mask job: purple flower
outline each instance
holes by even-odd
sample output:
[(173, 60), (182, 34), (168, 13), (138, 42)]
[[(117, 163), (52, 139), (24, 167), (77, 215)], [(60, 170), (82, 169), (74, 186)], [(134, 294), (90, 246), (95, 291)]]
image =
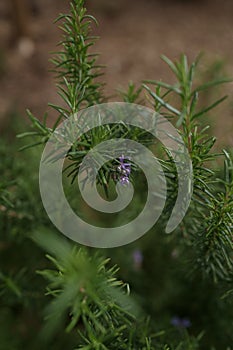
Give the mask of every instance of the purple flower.
[(140, 269), (142, 265), (143, 259), (143, 255), (141, 251), (142, 250), (137, 249), (135, 251), (134, 249), (133, 256), (134, 266), (136, 269)]
[(131, 164), (126, 162), (125, 161), (129, 158), (126, 158), (123, 154), (120, 158), (119, 156), (120, 165), (117, 168), (120, 174), (120, 183), (123, 185), (128, 185), (129, 183), (129, 176), (131, 172)]
[(171, 323), (174, 327), (181, 328), (189, 328), (191, 325), (191, 323), (189, 319), (187, 318), (181, 318), (177, 316), (175, 316), (171, 319)]
[(120, 179), (120, 181), (122, 185), (130, 183), (129, 182), (129, 178), (126, 176), (121, 176)]

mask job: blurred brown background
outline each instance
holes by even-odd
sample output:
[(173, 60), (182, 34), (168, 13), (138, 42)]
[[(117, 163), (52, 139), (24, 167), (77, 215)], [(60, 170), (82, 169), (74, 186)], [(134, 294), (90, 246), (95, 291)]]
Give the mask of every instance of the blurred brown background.
[[(95, 50), (101, 53), (100, 62), (106, 65), (104, 80), (106, 81), (106, 95), (114, 95), (117, 88), (126, 86), (128, 81), (132, 80), (137, 83), (144, 79), (152, 79), (173, 81), (173, 78), (165, 64), (160, 60), (160, 55), (164, 54), (173, 59), (177, 59), (183, 51), (192, 61), (200, 51), (206, 52), (201, 67), (206, 71), (204, 78), (211, 78), (223, 73), (233, 77), (233, 0), (91, 0), (87, 0), (88, 10), (99, 20), (99, 24), (94, 33), (102, 37), (96, 44)], [(21, 116), (25, 116), (25, 109), (29, 107), (36, 116), (41, 117), (48, 108), (47, 102), (59, 103), (52, 74), (49, 70), (52, 66), (49, 62), (50, 52), (56, 49), (56, 44), (60, 40), (61, 32), (52, 22), (60, 12), (67, 12), (69, 8), (69, 0), (0, 0), (0, 122), (6, 133), (9, 126), (10, 120), (9, 115), (16, 112)], [(212, 123), (221, 145), (233, 145), (233, 84), (231, 83), (226, 87), (216, 90), (215, 95), (229, 93), (229, 100), (214, 112)], [(22, 19), (14, 15), (19, 3), (22, 7), (24, 1), (27, 5), (22, 12)], [(117, 100), (116, 96), (112, 96), (111, 100)]]

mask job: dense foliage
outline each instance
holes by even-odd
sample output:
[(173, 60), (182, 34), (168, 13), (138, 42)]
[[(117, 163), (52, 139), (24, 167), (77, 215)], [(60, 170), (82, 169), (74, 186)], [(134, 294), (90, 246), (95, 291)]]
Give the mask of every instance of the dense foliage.
[[(199, 95), (204, 91), (229, 79), (214, 80), (197, 86), (195, 78), (199, 57), (190, 66), (184, 54), (177, 63), (162, 57), (174, 74), (176, 81), (174, 85), (155, 80), (145, 81), (138, 89), (132, 82), (119, 97), (125, 102), (146, 104), (170, 120), (178, 128), (192, 159), (194, 175), (194, 192), (189, 210), (184, 220), (172, 234), (165, 236), (164, 227), (174, 204), (177, 192), (177, 174), (170, 152), (161, 148), (150, 135), (137, 128), (106, 126), (88, 133), (71, 148), (67, 155), (70, 170), (64, 172), (64, 184), (72, 202), (73, 186), (83, 157), (96, 143), (116, 137), (128, 137), (151, 147), (156, 151), (166, 174), (169, 194), (164, 212), (158, 223), (141, 239), (129, 245), (109, 250), (100, 250), (81, 246), (67, 239), (53, 227), (42, 206), (38, 188), (38, 165), (43, 146), (60, 121), (83, 108), (105, 101), (104, 87), (100, 79), (102, 67), (96, 64), (98, 56), (89, 49), (97, 39), (91, 35), (92, 25), (97, 21), (85, 11), (84, 0), (73, 0), (69, 14), (59, 16), (58, 21), (63, 32), (60, 48), (53, 60), (58, 81), (58, 92), (64, 101), (63, 106), (51, 106), (57, 112), (57, 119), (52, 129), (47, 126), (46, 119), (38, 119), (28, 110), (33, 129), (18, 135), (21, 147), (25, 152), (18, 153), (11, 140), (3, 139), (0, 144), (1, 171), (0, 190), (0, 301), (1, 305), (0, 322), (0, 349), (84, 349), (171, 350), (218, 349), (231, 350), (233, 342), (233, 230), (233, 157), (230, 149), (218, 153), (214, 151), (215, 138), (208, 135), (208, 128), (203, 120), (207, 113), (224, 100), (225, 96), (207, 106), (200, 106)], [(132, 179), (139, 189), (135, 193), (134, 204), (124, 216), (127, 220), (138, 211), (147, 189), (143, 174), (132, 166)], [(99, 188), (103, 195), (112, 196), (110, 183), (113, 179), (115, 165), (111, 162), (98, 173)], [(100, 225), (110, 218), (95, 215), (95, 219)], [(116, 225), (122, 219), (115, 215), (109, 222)], [(25, 137), (31, 138), (25, 147)], [(91, 216), (88, 208), (85, 214)]]

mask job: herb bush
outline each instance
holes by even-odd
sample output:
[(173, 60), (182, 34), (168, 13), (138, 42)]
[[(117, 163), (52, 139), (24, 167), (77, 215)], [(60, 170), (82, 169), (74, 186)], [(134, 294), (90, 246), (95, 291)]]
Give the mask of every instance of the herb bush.
[[(124, 102), (146, 104), (170, 120), (178, 128), (189, 151), (193, 166), (194, 188), (191, 204), (186, 217), (171, 235), (164, 234), (164, 226), (174, 203), (177, 191), (176, 174), (169, 152), (159, 149), (162, 165), (166, 172), (169, 194), (164, 212), (158, 223), (141, 239), (129, 245), (113, 249), (98, 249), (81, 246), (67, 239), (58, 232), (49, 220), (42, 206), (38, 186), (38, 164), (43, 147), (59, 122), (82, 109), (106, 101), (103, 82), (100, 78), (103, 68), (97, 64), (98, 55), (89, 50), (96, 40), (91, 34), (93, 24), (97, 21), (86, 12), (84, 0), (72, 0), (70, 13), (60, 15), (57, 20), (63, 33), (59, 51), (55, 53), (53, 60), (58, 92), (63, 100), (62, 106), (50, 105), (57, 113), (57, 119), (52, 128), (47, 127), (46, 116), (42, 121), (28, 111), (33, 129), (19, 134), (22, 152), (18, 153), (13, 143), (3, 138), (0, 144), (1, 163), (0, 200), (1, 255), (0, 284), (1, 311), (0, 316), (0, 349), (97, 349), (144, 349), (183, 350), (200, 349), (233, 349), (233, 309), (232, 305), (233, 283), (233, 168), (232, 153), (230, 148), (216, 154), (214, 146), (216, 139), (208, 134), (208, 126), (202, 126), (205, 115), (224, 100), (225, 96), (204, 107), (199, 104), (199, 95), (216, 85), (228, 82), (230, 79), (220, 79), (196, 85), (195, 74), (199, 56), (191, 65), (184, 54), (176, 63), (163, 56), (162, 58), (175, 75), (176, 83), (172, 85), (156, 80), (144, 81), (139, 88), (130, 82), (127, 91), (120, 91), (119, 99)], [(84, 144), (77, 143), (67, 155), (69, 162), (69, 172), (65, 171), (66, 190), (71, 192), (83, 157), (96, 143), (118, 136), (124, 136), (153, 147), (154, 140), (140, 129), (123, 127), (119, 129), (105, 127), (88, 134)], [(108, 185), (112, 179), (114, 164), (110, 163), (98, 173), (98, 183), (103, 196), (113, 196)], [(142, 174), (131, 168), (134, 184), (140, 184), (135, 206), (139, 205), (146, 187)], [(101, 224), (105, 219), (98, 215), (95, 220)], [(25, 137), (31, 138), (25, 145)], [(112, 224), (119, 218), (110, 219)]]

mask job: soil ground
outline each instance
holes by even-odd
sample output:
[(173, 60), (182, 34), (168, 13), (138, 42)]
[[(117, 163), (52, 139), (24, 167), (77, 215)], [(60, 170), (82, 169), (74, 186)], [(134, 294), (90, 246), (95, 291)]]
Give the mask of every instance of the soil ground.
[[(209, 75), (214, 75), (220, 66), (229, 76), (233, 76), (233, 4), (232, 0), (108, 0), (88, 0), (87, 5), (88, 9), (98, 20), (100, 24), (94, 32), (102, 38), (97, 43), (95, 49), (101, 53), (100, 62), (106, 65), (104, 79), (106, 83), (106, 93), (110, 95), (115, 94), (116, 88), (126, 87), (129, 80), (139, 83), (142, 79), (154, 79), (172, 82), (173, 78), (166, 66), (160, 59), (160, 55), (164, 54), (172, 59), (177, 59), (183, 51), (192, 61), (200, 51), (205, 51), (205, 57), (202, 64), (207, 71)], [(33, 0), (33, 12), (30, 18), (29, 25), (33, 46), (28, 48), (33, 50), (33, 55), (25, 55), (25, 50), (14, 35), (14, 23), (11, 19), (12, 12), (9, 0), (1, 0), (0, 7), (0, 119), (7, 132), (7, 116), (9, 121), (9, 112), (18, 111), (20, 117), (25, 115), (25, 109), (29, 107), (36, 116), (40, 117), (47, 109), (48, 102), (59, 103), (52, 74), (49, 70), (52, 66), (49, 62), (50, 52), (56, 49), (56, 44), (60, 39), (61, 33), (53, 23), (59, 12), (67, 12), (69, 8), (69, 1), (63, 0)], [(227, 91), (229, 98), (224, 107), (219, 107), (213, 115), (212, 123), (222, 145), (233, 145), (233, 113), (232, 109), (233, 101), (233, 83), (229, 83), (223, 92), (218, 90), (217, 94)], [(117, 96), (113, 96), (111, 100), (117, 100)]]

